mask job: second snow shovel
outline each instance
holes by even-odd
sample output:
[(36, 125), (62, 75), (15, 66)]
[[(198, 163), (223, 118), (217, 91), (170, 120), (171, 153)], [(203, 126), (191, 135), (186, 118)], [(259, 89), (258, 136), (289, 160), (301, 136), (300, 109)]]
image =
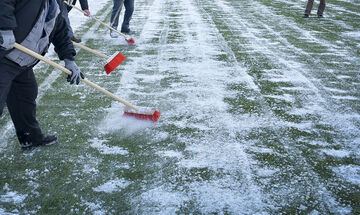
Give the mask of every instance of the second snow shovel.
[[(124, 37), (127, 43), (130, 44), (134, 44), (135, 42), (135, 41), (132, 37), (128, 37), (128, 36), (120, 32), (116, 29), (115, 29), (109, 25), (103, 22), (94, 16), (91, 15), (90, 18), (92, 18), (101, 24), (105, 26), (115, 32)], [(71, 4), (71, 5), (66, 2), (64, 2), (68, 5), (72, 7), (85, 14), (85, 12), (79, 8)]]
[[(118, 97), (112, 93), (104, 89), (92, 82), (81, 78), (81, 81), (92, 87), (109, 96), (117, 101), (121, 102), (122, 103), (127, 106), (126, 107), (124, 113), (124, 115), (129, 116), (136, 117), (134, 118), (145, 120), (150, 120), (154, 122), (157, 122), (160, 116), (160, 112), (158, 111), (154, 108), (141, 108), (137, 107), (122, 99)], [(70, 75), (73, 74), (69, 70), (37, 53), (36, 53), (29, 49), (17, 43), (15, 43), (13, 47), (17, 49), (38, 59), (43, 61), (66, 73), (66, 74)]]
[(125, 61), (126, 56), (123, 55), (117, 51), (113, 55), (109, 57), (88, 47), (78, 43), (74, 42), (73, 41), (73, 45), (83, 49), (105, 59), (106, 61), (106, 65), (105, 63), (104, 68), (107, 74), (110, 74), (117, 66), (121, 64), (124, 59)]

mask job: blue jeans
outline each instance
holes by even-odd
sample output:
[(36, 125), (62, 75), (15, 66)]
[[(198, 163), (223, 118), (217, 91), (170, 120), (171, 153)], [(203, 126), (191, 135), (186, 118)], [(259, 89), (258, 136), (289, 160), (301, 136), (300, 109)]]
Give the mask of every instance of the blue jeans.
[[(117, 29), (118, 25), (120, 11), (117, 17), (115, 17), (115, 16), (117, 12), (120, 7), (122, 2), (124, 3), (125, 11), (124, 17), (121, 29), (121, 31), (128, 31), (129, 29), (129, 25), (134, 9), (134, 0), (113, 0), (113, 7), (110, 22), (111, 23), (113, 28)], [(114, 24), (112, 24), (113, 22), (114, 21)], [(115, 22), (114, 19), (114, 17), (115, 18)]]

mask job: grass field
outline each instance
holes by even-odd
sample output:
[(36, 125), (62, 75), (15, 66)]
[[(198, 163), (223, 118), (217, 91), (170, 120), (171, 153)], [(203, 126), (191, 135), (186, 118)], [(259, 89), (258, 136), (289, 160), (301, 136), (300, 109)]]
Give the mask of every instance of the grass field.
[[(112, 39), (105, 27), (90, 19), (76, 29), (84, 44), (109, 56), (117, 50), (128, 57), (115, 71), (108, 75), (102, 70), (103, 59), (78, 48), (76, 61), (89, 80), (138, 106), (156, 107), (162, 114), (158, 123), (145, 122), (121, 117), (125, 106), (84, 84), (73, 86), (68, 84), (63, 73), (41, 62), (34, 68), (39, 85), (38, 118), (44, 133), (57, 133), (59, 144), (23, 151), (19, 146), (10, 117), (6, 109), (0, 120), (0, 214), (314, 214), (360, 214), (360, 0), (328, 0), (323, 20), (315, 17), (319, 0), (315, 2), (311, 19), (302, 19), (306, 0), (254, 0), (250, 1), (238, 0), (136, 0), (131, 27), (135, 32), (136, 45), (128, 46), (123, 38)], [(95, 15), (105, 22), (109, 22), (112, 0), (98, 0)], [(58, 62), (56, 54), (52, 51), (46, 56)]]

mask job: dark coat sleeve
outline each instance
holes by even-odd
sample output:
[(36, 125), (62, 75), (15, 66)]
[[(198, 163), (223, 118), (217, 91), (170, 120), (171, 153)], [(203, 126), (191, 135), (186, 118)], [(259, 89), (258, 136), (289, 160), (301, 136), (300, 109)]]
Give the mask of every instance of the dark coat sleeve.
[(15, 8), (16, 0), (0, 0), (0, 29), (4, 30), (8, 30), (15, 29), (17, 25), (14, 10), (15, 12)]
[(88, 10), (89, 9), (88, 5), (88, 1), (86, 0), (80, 0), (80, 3), (82, 10)]
[[(60, 12), (57, 18), (56, 24), (52, 33), (53, 35), (51, 42), (52, 42), (55, 48), (55, 50), (61, 60), (66, 59), (74, 60), (74, 57), (76, 54), (74, 47), (69, 35), (68, 34), (68, 28), (66, 23)], [(60, 5), (61, 10), (66, 9), (63, 0), (58, 0), (58, 4)]]
[[(0, 30), (11, 30), (15, 29), (17, 25), (15, 16), (14, 12), (15, 8), (16, 0), (0, 0)], [(0, 49), (0, 60), (8, 53), (11, 51), (6, 51), (2, 49)]]
[[(87, 10), (89, 9), (88, 5), (88, 1), (86, 0), (80, 0), (81, 9), (83, 10)], [(69, 11), (73, 8), (71, 6), (66, 5), (67, 10)], [(77, 1), (75, 0), (73, 2), (72, 0), (72, 5), (75, 5)]]

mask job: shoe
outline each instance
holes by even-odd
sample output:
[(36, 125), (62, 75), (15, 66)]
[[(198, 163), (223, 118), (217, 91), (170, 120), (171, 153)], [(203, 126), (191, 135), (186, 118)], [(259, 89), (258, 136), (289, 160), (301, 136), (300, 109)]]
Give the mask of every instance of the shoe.
[(309, 18), (309, 15), (308, 14), (304, 14), (303, 18)]
[(40, 144), (36, 145), (38, 146), (43, 145), (51, 145), (57, 143), (57, 139), (58, 140), (56, 136), (54, 135), (45, 135)]
[(129, 35), (134, 35), (135, 33), (135, 32), (129, 29), (122, 29), (121, 32), (122, 33)]
[(57, 143), (58, 138), (54, 135), (49, 135), (43, 136), (42, 140), (38, 143), (34, 143), (31, 141), (30, 134), (28, 133), (26, 133), (20, 137), (19, 138), (20, 145), (22, 149), (28, 149), (32, 147), (40, 146), (45, 145), (51, 145)]
[(81, 42), (81, 39), (74, 37), (73, 37), (70, 39), (74, 42), (79, 43)]
[(323, 18), (323, 17), (322, 13), (321, 15), (318, 15), (318, 18)]
[(119, 36), (119, 34), (117, 32), (110, 30), (110, 37), (113, 38), (118, 38)]

